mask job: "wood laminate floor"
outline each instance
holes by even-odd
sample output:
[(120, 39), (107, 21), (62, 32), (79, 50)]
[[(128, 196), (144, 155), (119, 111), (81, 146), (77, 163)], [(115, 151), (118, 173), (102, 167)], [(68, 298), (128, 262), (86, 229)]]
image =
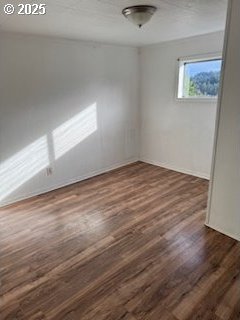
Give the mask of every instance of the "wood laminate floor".
[(208, 181), (139, 162), (106, 174), (48, 193), (0, 210), (0, 259), (1, 285), (0, 320), (12, 319), (37, 320), (43, 319), (70, 320), (214, 320), (240, 320), (240, 248), (239, 243), (204, 226), (207, 197)]

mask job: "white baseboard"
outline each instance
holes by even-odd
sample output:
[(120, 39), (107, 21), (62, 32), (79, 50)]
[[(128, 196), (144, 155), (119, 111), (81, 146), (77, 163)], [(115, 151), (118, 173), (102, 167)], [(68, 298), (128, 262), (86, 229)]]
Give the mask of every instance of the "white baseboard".
[(59, 184), (57, 184), (48, 188), (42, 188), (34, 191), (23, 196), (18, 197), (14, 197), (11, 199), (4, 201), (4, 200), (0, 202), (0, 208), (9, 205), (13, 204), (20, 201), (24, 200), (52, 191), (62, 188), (67, 186), (96, 176), (110, 171), (127, 165), (139, 161), (139, 159), (137, 158), (131, 158), (133, 159), (122, 162), (91, 172), (84, 175), (79, 176), (73, 179), (69, 179), (69, 180)]
[(235, 240), (240, 241), (240, 236), (238, 235), (232, 234), (218, 227), (216, 227), (210, 224), (206, 223), (205, 224), (206, 226), (212, 229), (225, 235), (229, 237), (234, 239)]
[(180, 168), (176, 166), (170, 165), (166, 163), (161, 162), (153, 160), (150, 160), (146, 158), (140, 157), (140, 161), (154, 165), (158, 166), (171, 170), (182, 173), (194, 176), (205, 179), (209, 180), (210, 179), (210, 175), (206, 173), (204, 173), (193, 171), (186, 169)]

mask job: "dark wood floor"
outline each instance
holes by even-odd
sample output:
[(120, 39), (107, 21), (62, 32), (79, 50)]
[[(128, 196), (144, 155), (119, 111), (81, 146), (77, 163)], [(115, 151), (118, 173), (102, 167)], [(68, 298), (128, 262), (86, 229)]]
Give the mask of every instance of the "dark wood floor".
[(20, 319), (93, 320), (236, 320), (240, 320), (240, 246), (237, 242), (204, 226), (208, 185), (207, 181), (139, 162), (117, 170), (53, 192), (1, 209), (0, 214), (1, 301), (0, 312), (0, 319)]

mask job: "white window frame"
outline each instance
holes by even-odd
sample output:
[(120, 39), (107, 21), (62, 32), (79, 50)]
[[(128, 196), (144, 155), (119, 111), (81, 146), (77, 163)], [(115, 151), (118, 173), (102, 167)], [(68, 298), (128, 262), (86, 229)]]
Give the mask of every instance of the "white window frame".
[(191, 101), (200, 102), (216, 102), (218, 98), (219, 97), (206, 97), (202, 96), (190, 97), (185, 97), (183, 96), (184, 76), (184, 72), (185, 64), (188, 63), (201, 62), (215, 60), (222, 60), (222, 53), (218, 52), (214, 52), (216, 53), (210, 53), (202, 55), (198, 55), (185, 57), (182, 57), (178, 59), (178, 75), (177, 80), (178, 78), (177, 84), (176, 97), (178, 101), (186, 101), (193, 102)]

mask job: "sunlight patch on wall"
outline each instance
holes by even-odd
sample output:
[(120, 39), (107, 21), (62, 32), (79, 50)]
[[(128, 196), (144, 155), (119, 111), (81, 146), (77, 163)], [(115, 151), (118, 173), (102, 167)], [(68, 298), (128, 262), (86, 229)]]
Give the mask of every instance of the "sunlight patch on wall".
[(48, 166), (49, 162), (47, 140), (47, 136), (43, 136), (38, 139), (2, 163), (0, 165), (0, 200), (3, 200), (5, 198), (15, 190), (42, 170)]
[[(50, 148), (47, 135), (44, 135), (5, 161), (0, 164), (0, 201), (4, 199), (48, 166), (49, 166), (50, 162), (49, 156)], [(97, 130), (97, 107), (95, 103), (82, 111), (78, 114), (55, 129), (52, 133), (54, 152), (52, 161), (56, 160), (62, 156), (81, 142), (94, 132)]]
[(69, 120), (65, 122), (53, 131), (53, 139), (54, 147), (55, 159), (58, 159), (85, 139), (90, 135), (97, 130), (97, 108), (96, 103), (94, 103)]

